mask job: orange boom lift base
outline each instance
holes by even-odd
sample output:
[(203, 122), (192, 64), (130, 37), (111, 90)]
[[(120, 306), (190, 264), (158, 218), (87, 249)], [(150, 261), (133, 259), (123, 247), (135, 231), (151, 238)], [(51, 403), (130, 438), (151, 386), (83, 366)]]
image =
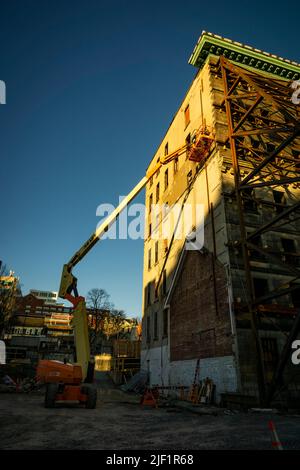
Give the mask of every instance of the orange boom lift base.
[(45, 406), (51, 408), (60, 403), (67, 402), (77, 402), (78, 404), (85, 405), (86, 408), (95, 408), (97, 397), (97, 390), (92, 384), (82, 383), (82, 368), (78, 365), (66, 364), (59, 361), (47, 360), (40, 360), (37, 369), (37, 377), (39, 381), (46, 383)]

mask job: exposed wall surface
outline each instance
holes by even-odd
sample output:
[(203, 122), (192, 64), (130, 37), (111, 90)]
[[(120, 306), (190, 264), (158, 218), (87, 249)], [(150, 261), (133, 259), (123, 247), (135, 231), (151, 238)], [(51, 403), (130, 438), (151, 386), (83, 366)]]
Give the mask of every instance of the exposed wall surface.
[[(238, 391), (238, 381), (234, 356), (226, 356), (224, 357), (213, 357), (202, 359), (200, 360), (199, 375), (201, 381), (207, 377), (212, 379), (216, 387), (215, 390), (215, 398), (217, 403), (219, 403), (221, 398), (221, 393), (230, 393)], [(170, 363), (170, 385), (185, 385), (189, 387), (192, 382), (193, 384), (197, 359), (192, 360), (178, 361), (174, 361)]]
[(145, 349), (141, 351), (141, 369), (149, 372), (150, 385), (157, 385), (168, 386), (170, 382), (169, 379), (169, 354), (167, 346), (161, 346), (161, 347)]
[(186, 253), (185, 260), (170, 302), (170, 357), (171, 361), (211, 357), (227, 356), (232, 354), (232, 335), (230, 323), (226, 274), (223, 266), (215, 261), (212, 255), (207, 252), (190, 251)]
[[(157, 385), (174, 387), (181, 386), (189, 387), (193, 383), (197, 359), (173, 361), (168, 361), (168, 351), (166, 347), (160, 348), (152, 348), (148, 350), (143, 350), (141, 354), (141, 369), (150, 371), (150, 385), (153, 386)], [(222, 357), (211, 357), (200, 359), (199, 377), (201, 381), (207, 377), (211, 378), (216, 386), (215, 393), (216, 402), (220, 403), (221, 393), (236, 392), (238, 389), (238, 383), (236, 363), (234, 356), (231, 355)]]

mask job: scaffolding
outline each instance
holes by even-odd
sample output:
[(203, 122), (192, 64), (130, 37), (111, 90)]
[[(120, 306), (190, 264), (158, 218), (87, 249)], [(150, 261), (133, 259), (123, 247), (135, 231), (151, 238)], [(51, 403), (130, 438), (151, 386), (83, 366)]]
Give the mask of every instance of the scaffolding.
[[(282, 80), (234, 65), (231, 61), (221, 56), (215, 69), (216, 76), (223, 80), (224, 98), (220, 106), (221, 110), (225, 111), (228, 128), (228, 137), (224, 145), (230, 150), (230, 156), (224, 157), (234, 174), (234, 191), (231, 195), (237, 202), (240, 233), (238, 243), (242, 251), (247, 291), (246, 305), (241, 307), (242, 313), (249, 313), (256, 352), (256, 366), (260, 403), (270, 403), (279, 384), (282, 380), (284, 370), (291, 352), (291, 345), (300, 330), (300, 309), (296, 310), (296, 314), (289, 332), (270, 386), (266, 386), (261, 340), (259, 334), (259, 317), (262, 312), (262, 306), (273, 299), (283, 296), (299, 289), (300, 270), (287, 256), (285, 260), (259, 245), (258, 238), (263, 233), (281, 230), (284, 225), (298, 234), (293, 226), (300, 216), (300, 203), (299, 199), (288, 205), (280, 201), (268, 202), (274, 206), (275, 215), (249, 234), (246, 229), (244, 206), (252, 202), (257, 203), (253, 190), (262, 187), (275, 188), (279, 186), (287, 188), (292, 184), (294, 189), (300, 189), (300, 107), (292, 103), (291, 81)], [(249, 252), (254, 252), (268, 259), (271, 264), (279, 266), (281, 270), (292, 278), (288, 285), (284, 283), (262, 296), (256, 297), (255, 292)]]

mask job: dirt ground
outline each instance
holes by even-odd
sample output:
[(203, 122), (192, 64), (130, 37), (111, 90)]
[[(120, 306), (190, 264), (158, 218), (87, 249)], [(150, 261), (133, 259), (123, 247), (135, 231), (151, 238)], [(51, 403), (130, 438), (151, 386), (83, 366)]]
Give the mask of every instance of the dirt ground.
[(43, 405), (43, 396), (36, 394), (0, 394), (0, 449), (87, 449), (120, 450), (146, 449), (150, 450), (243, 449), (271, 449), (271, 438), (267, 420), (273, 419), (281, 440), (286, 448), (300, 448), (300, 415), (282, 415), (270, 413), (247, 413), (225, 414), (221, 409), (218, 415), (198, 415), (186, 410), (174, 408), (154, 408), (140, 406), (136, 396), (115, 390), (102, 388), (98, 390), (98, 404), (95, 410), (69, 406), (46, 410)]

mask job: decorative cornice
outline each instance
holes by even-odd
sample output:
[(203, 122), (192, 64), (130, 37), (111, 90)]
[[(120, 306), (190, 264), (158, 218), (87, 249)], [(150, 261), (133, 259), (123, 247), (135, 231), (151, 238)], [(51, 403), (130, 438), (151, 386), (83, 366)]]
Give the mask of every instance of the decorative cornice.
[(300, 78), (300, 64), (283, 58), (240, 43), (208, 32), (203, 31), (195, 47), (188, 62), (196, 67), (202, 68), (209, 55), (219, 56), (223, 55), (230, 60), (247, 68), (258, 70), (270, 75), (289, 80), (296, 80)]

